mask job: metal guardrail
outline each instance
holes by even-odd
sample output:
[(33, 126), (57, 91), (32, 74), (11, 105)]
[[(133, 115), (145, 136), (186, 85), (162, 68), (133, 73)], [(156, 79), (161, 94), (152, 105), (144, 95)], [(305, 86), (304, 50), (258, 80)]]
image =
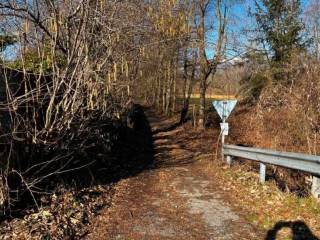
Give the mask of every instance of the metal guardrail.
[(240, 146), (230, 145), (223, 145), (223, 155), (227, 157), (227, 162), (231, 167), (232, 161), (232, 157), (240, 157), (246, 159), (252, 160), (260, 163), (260, 182), (264, 183), (266, 178), (266, 164), (270, 164), (291, 169), (303, 171), (312, 175), (313, 177), (312, 193), (315, 197), (320, 198), (320, 156), (310, 155), (297, 153), (276, 151), (264, 149), (244, 147)]

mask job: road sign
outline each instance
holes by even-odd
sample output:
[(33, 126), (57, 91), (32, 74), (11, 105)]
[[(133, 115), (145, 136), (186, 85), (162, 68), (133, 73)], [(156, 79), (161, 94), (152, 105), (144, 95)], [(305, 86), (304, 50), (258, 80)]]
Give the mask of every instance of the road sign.
[(222, 135), (227, 136), (229, 135), (229, 124), (227, 123), (220, 123)]
[(213, 101), (213, 105), (216, 110), (218, 113), (221, 119), (222, 119), (224, 123), (230, 115), (233, 110), (235, 107), (237, 103), (237, 100), (216, 100), (218, 101)]

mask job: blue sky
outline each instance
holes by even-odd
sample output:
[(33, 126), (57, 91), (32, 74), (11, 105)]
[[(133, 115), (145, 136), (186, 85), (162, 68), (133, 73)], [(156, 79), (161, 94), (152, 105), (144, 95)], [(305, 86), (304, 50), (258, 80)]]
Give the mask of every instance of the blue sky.
[[(227, 54), (227, 58), (231, 58), (245, 51), (245, 46), (247, 39), (243, 31), (244, 30), (250, 28), (254, 24), (254, 20), (248, 16), (248, 10), (251, 8), (253, 11), (255, 8), (254, 0), (245, 0), (244, 3), (235, 5), (232, 9), (231, 14), (233, 18), (229, 25), (229, 30), (231, 33), (230, 38), (233, 42), (230, 47), (231, 48), (236, 50), (237, 52), (231, 51)], [(209, 36), (207, 40), (209, 42), (215, 42), (214, 33), (208, 33)], [(213, 54), (213, 47), (208, 46), (207, 53), (210, 59)], [(307, 5), (309, 0), (301, 0), (303, 10)]]
[(14, 46), (9, 46), (5, 49), (7, 50), (3, 52), (2, 55), (4, 59), (11, 61), (11, 60), (15, 60), (17, 56), (16, 51), (17, 53), (17, 45), (12, 45)]
[[(245, 0), (245, 3), (243, 4), (238, 4), (238, 5), (234, 7), (234, 11), (239, 13), (241, 15), (246, 15), (247, 8), (249, 7), (254, 8), (254, 1), (252, 0)], [(308, 4), (309, 0), (301, 0), (302, 6), (303, 8)]]

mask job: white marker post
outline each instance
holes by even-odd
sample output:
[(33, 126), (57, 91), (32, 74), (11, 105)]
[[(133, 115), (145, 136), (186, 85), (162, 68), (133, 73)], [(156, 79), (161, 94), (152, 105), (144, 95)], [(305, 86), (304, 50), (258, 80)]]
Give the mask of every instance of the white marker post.
[[(214, 101), (213, 104), (214, 107), (222, 120), (222, 123), (220, 123), (221, 129), (221, 133), (222, 153), (222, 159), (224, 158), (223, 147), (225, 143), (225, 136), (228, 136), (229, 134), (229, 125), (226, 121), (230, 115), (232, 111), (235, 107), (237, 103), (237, 100), (222, 100), (218, 101)], [(231, 157), (228, 157), (227, 160), (228, 164), (231, 165), (232, 161)]]
[[(224, 145), (225, 141), (225, 136), (228, 136), (229, 132), (229, 125), (224, 119), (222, 123), (220, 123), (221, 131), (221, 140), (222, 146)], [(222, 153), (223, 155), (223, 150)]]
[(320, 179), (319, 177), (315, 177), (315, 175), (312, 179), (312, 194), (315, 198), (320, 199)]

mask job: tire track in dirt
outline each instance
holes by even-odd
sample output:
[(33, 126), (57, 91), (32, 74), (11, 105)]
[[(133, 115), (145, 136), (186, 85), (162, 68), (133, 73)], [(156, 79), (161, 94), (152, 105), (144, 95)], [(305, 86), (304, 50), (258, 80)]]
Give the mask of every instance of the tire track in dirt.
[(154, 137), (155, 155), (155, 163), (150, 169), (134, 177), (120, 181), (116, 187), (112, 206), (104, 211), (94, 222), (92, 226), (92, 232), (88, 235), (87, 239), (192, 239), (263, 239), (263, 233), (252, 226), (228, 204), (220, 190), (199, 171), (198, 160), (201, 156), (201, 151), (191, 150), (187, 146), (191, 143), (182, 141), (176, 136), (181, 136), (186, 131), (181, 127), (170, 131), (162, 132), (158, 130), (171, 123), (166, 120), (156, 118), (151, 115), (150, 121), (154, 130), (158, 132)]

